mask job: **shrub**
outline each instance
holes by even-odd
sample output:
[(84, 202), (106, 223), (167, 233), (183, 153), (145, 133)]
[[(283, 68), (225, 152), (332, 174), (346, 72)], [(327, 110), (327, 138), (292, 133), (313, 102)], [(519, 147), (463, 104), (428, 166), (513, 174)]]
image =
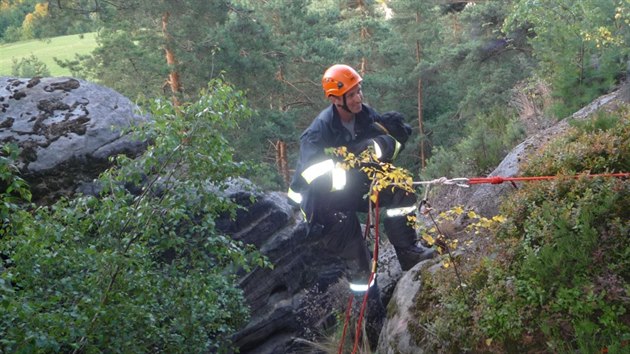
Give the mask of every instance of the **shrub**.
[(515, 115), (511, 112), (495, 108), (489, 112), (477, 115), (465, 128), (467, 137), (450, 149), (438, 147), (430, 159), (424, 172), (430, 179), (444, 176), (457, 177), (468, 175), (474, 175), (487, 174), (501, 162), (507, 152), (517, 144), (524, 136), (524, 129)]
[[(249, 115), (242, 95), (216, 80), (197, 102), (177, 108), (164, 101), (154, 101), (150, 107), (155, 121), (138, 128), (136, 137), (153, 142), (137, 160), (121, 156), (115, 159), (116, 167), (104, 172), (98, 181), (104, 188), (99, 197), (81, 196), (72, 200), (62, 200), (51, 206), (33, 209), (30, 221), (15, 227), (0, 240), (0, 250), (5, 258), (0, 280), (0, 352), (107, 352), (130, 353), (160, 352), (177, 353), (206, 352), (227, 352), (231, 350), (230, 335), (246, 321), (248, 314), (241, 291), (237, 287), (235, 273), (238, 269), (267, 264), (260, 254), (214, 229), (214, 221), (219, 215), (234, 214), (236, 207), (222, 192), (244, 167), (231, 159), (231, 150), (226, 142), (216, 131), (217, 127), (230, 124)], [(124, 187), (132, 184), (142, 187), (138, 194), (132, 194)]]
[[(491, 240), (468, 257), (458, 257), (462, 283), (447, 268), (424, 280), (433, 293), (431, 297), (418, 298), (419, 323), (416, 339), (430, 344), (435, 352), (457, 352), (462, 350), (508, 353), (537, 352), (622, 352), (627, 349), (630, 338), (630, 322), (628, 318), (630, 267), (630, 185), (626, 179), (602, 178), (574, 178), (561, 176), (585, 173), (630, 172), (630, 117), (626, 106), (615, 111), (598, 115), (591, 121), (577, 124), (562, 138), (550, 144), (523, 168), (524, 175), (559, 175), (554, 181), (526, 183), (501, 208), (507, 220), (497, 232), (482, 234), (480, 239)], [(466, 330), (461, 329), (460, 324), (465, 324)]]
[(30, 57), (22, 58), (18, 61), (17, 59), (12, 59), (13, 62), (12, 67), (12, 75), (18, 77), (31, 78), (29, 77), (42, 76), (40, 77), (50, 76), (50, 72), (46, 65), (42, 62), (35, 56), (31, 55)]

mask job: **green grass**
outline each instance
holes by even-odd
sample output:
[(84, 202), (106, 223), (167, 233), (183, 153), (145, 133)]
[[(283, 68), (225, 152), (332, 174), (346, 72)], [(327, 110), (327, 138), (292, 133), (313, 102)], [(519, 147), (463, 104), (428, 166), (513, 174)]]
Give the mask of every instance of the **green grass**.
[(11, 76), (11, 72), (13, 63), (13, 59), (19, 60), (34, 55), (47, 66), (52, 76), (70, 76), (71, 74), (69, 70), (62, 68), (56, 64), (53, 58), (62, 59), (74, 59), (76, 54), (89, 54), (96, 46), (95, 37), (96, 33), (85, 33), (81, 39), (79, 35), (60, 36), (45, 40), (30, 40), (0, 45), (0, 76)]

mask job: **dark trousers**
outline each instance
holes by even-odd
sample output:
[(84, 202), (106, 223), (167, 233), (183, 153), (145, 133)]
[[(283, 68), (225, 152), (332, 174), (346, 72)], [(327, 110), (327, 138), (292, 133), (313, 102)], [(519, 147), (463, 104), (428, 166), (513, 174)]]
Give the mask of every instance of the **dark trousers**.
[[(323, 245), (332, 253), (340, 256), (346, 264), (347, 276), (351, 282), (361, 280), (365, 283), (369, 277), (371, 256), (363, 237), (363, 233), (358, 216), (358, 212), (367, 212), (369, 207), (368, 201), (369, 181), (363, 172), (352, 170), (348, 172), (347, 187), (343, 191), (324, 193), (316, 196), (318, 208), (315, 214), (314, 222), (324, 226), (321, 235)], [(413, 226), (409, 224), (407, 216), (413, 213), (388, 218), (385, 213), (381, 214), (386, 235), (395, 248), (405, 248), (415, 244), (416, 234)], [(389, 209), (413, 206), (416, 202), (416, 195), (399, 188), (386, 188), (379, 193), (379, 207), (382, 211)]]

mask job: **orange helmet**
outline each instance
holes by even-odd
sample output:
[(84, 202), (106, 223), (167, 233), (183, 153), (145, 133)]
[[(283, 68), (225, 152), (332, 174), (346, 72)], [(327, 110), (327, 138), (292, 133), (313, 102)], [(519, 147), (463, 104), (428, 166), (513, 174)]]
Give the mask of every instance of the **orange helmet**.
[(362, 81), (361, 76), (350, 66), (342, 64), (336, 64), (327, 69), (322, 78), (322, 86), (327, 98), (331, 95), (338, 96), (343, 96), (344, 94)]

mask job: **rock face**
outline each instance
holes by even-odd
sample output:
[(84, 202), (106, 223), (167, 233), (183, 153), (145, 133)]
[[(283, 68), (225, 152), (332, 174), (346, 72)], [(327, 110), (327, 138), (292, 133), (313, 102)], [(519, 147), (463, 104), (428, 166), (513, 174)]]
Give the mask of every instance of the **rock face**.
[(71, 78), (40, 78), (24, 79), (1, 77), (0, 82), (0, 144), (15, 143), (21, 150), (19, 165), (22, 175), (29, 183), (35, 200), (53, 199), (57, 196), (71, 194), (81, 181), (90, 181), (106, 168), (108, 157), (123, 153), (134, 156), (143, 149), (143, 143), (130, 141), (121, 131), (138, 122), (147, 119), (135, 113), (135, 105), (128, 99), (113, 90), (88, 82)]
[[(343, 313), (350, 293), (343, 277), (343, 262), (326, 252), (318, 240), (307, 236), (306, 227), (298, 210), (288, 204), (286, 194), (277, 192), (256, 195), (256, 201), (252, 203), (250, 198), (251, 194), (242, 190), (236, 190), (229, 197), (248, 209), (239, 212), (235, 221), (223, 220), (217, 223), (218, 227), (236, 239), (255, 245), (265, 254), (274, 265), (274, 269), (257, 269), (243, 276), (240, 283), (251, 311), (251, 319), (248, 325), (239, 332), (233, 338), (241, 353), (282, 353), (311, 352), (315, 348), (308, 342), (319, 340), (336, 322), (334, 312)], [(383, 298), (387, 301), (401, 273), (392, 248), (385, 247), (381, 260), (382, 266), (378, 276)]]
[[(568, 119), (581, 120), (586, 119), (599, 109), (618, 104), (622, 97), (623, 92), (619, 90), (600, 97), (571, 116), (529, 137), (510, 151), (502, 161), (488, 176), (514, 177), (519, 175), (519, 165), (521, 161), (525, 161), (547, 143), (567, 130), (569, 125)], [(474, 185), (466, 189), (454, 186), (441, 186), (431, 200), (436, 209), (444, 210), (459, 204), (463, 205), (468, 209), (473, 209), (479, 214), (489, 217), (498, 214), (500, 205), (505, 196), (514, 191), (514, 187), (509, 183), (495, 185), (487, 184)]]
[[(428, 352), (411, 337), (406, 325), (411, 319), (407, 310), (412, 306), (410, 302), (421, 289), (420, 282), (416, 276), (419, 270), (431, 264), (421, 263), (406, 273), (397, 284), (388, 308), (388, 317), (383, 327), (379, 341), (378, 353), (388, 354), (401, 353), (399, 354), (423, 353)], [(525, 161), (538, 152), (540, 148), (567, 130), (569, 124), (567, 119), (582, 120), (588, 119), (595, 111), (618, 105), (624, 99), (620, 90), (612, 93), (602, 96), (571, 116), (540, 132), (531, 136), (512, 150), (489, 176), (513, 177), (519, 175), (521, 161)], [(437, 195), (441, 200), (436, 201), (439, 210), (444, 210), (459, 204), (464, 205), (466, 209), (473, 209), (479, 214), (490, 217), (498, 214), (500, 204), (504, 198), (515, 190), (509, 183), (496, 185), (476, 185), (466, 189), (454, 186), (440, 186), (441, 191)], [(436, 271), (434, 266), (429, 271)]]
[(415, 294), (422, 290), (421, 281), (419, 274), (420, 270), (427, 268), (429, 272), (433, 272), (440, 266), (435, 264), (435, 261), (427, 261), (418, 264), (404, 274), (395, 289), (391, 301), (392, 305), (388, 310), (388, 317), (383, 327), (379, 340), (379, 344), (376, 352), (384, 354), (420, 354), (425, 352), (414, 341), (408, 329), (408, 323), (415, 320), (410, 310), (414, 305)]

